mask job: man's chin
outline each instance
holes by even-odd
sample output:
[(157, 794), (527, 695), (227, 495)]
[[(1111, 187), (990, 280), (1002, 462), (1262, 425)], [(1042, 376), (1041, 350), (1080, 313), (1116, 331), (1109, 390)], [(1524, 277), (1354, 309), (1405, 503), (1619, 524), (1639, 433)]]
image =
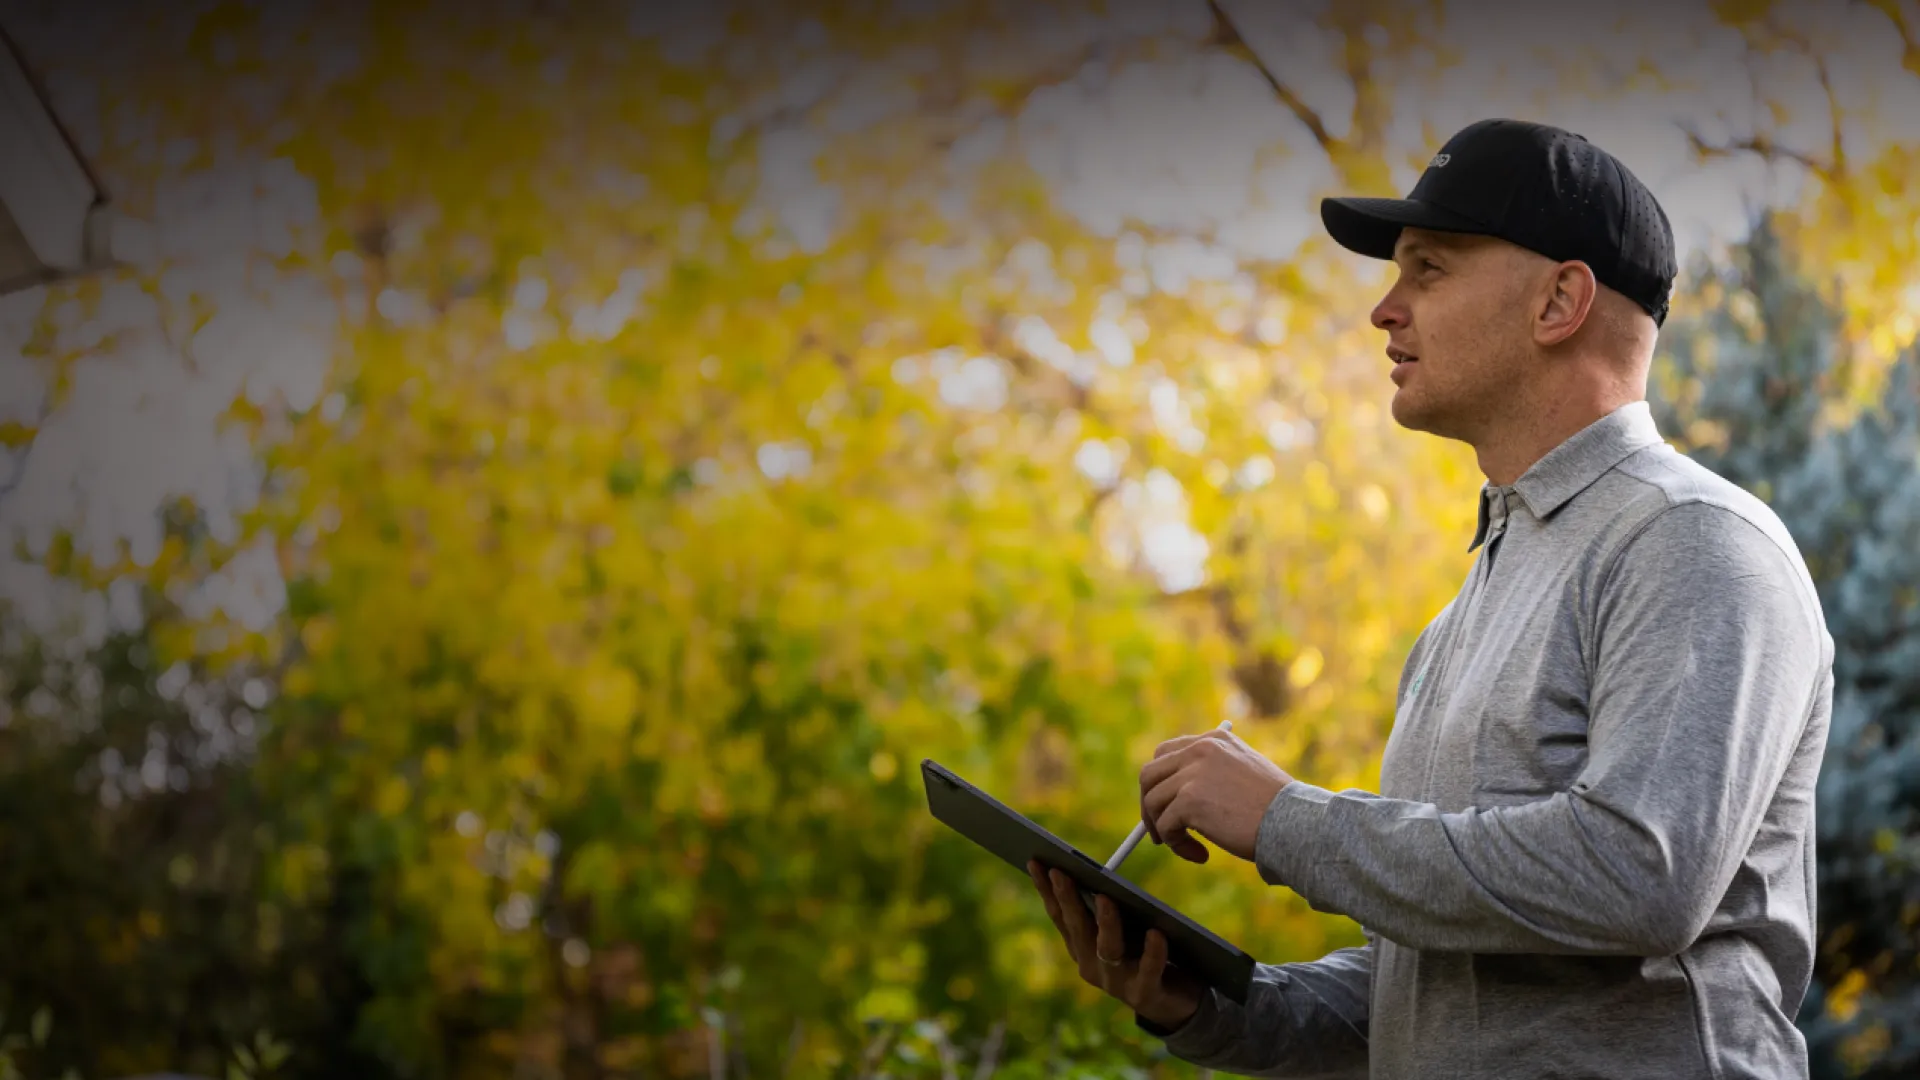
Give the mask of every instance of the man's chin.
[(1396, 423), (1404, 429), (1445, 439), (1464, 441), (1464, 434), (1455, 417), (1451, 417), (1442, 409), (1433, 408), (1430, 404), (1409, 396), (1405, 390), (1396, 393), (1392, 400), (1390, 411)]
[(1405, 391), (1397, 391), (1391, 401), (1390, 411), (1396, 423), (1407, 430), (1434, 434), (1431, 424), (1433, 419)]
[(1473, 444), (1475, 440), (1469, 429), (1457, 414), (1450, 414), (1440, 409), (1418, 407), (1417, 403), (1405, 402), (1396, 397), (1391, 410), (1394, 419), (1399, 426), (1408, 431), (1429, 435), (1444, 440)]

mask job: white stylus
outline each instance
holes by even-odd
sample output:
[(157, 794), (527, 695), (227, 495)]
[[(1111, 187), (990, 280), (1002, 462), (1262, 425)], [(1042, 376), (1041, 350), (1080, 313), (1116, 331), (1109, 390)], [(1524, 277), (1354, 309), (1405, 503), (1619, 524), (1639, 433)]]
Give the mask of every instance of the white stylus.
[[(1147, 823), (1143, 820), (1136, 825), (1123, 843), (1114, 853), (1105, 864), (1105, 869), (1114, 870), (1118, 868), (1147, 834), (1148, 830)], [(1230, 732), (1232, 728), (1232, 719), (1222, 721), (1217, 730)]]

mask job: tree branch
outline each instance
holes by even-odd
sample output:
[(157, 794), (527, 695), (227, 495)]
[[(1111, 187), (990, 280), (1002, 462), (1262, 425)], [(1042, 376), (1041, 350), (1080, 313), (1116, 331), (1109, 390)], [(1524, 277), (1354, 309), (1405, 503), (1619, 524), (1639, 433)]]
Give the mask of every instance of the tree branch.
[(787, 1050), (781, 1074), (783, 1080), (788, 1080), (792, 1077), (794, 1064), (797, 1059), (802, 1043), (804, 1031), (803, 1021), (796, 1018), (792, 1027)]
[(1854, 0), (1878, 11), (1888, 18), (1899, 37), (1902, 47), (1902, 68), (1920, 77), (1920, 40), (1916, 39), (1914, 27), (1908, 21), (1897, 0)]
[(1332, 155), (1340, 148), (1340, 140), (1330, 134), (1322, 117), (1275, 75), (1247, 43), (1218, 0), (1208, 0), (1215, 19), (1212, 41), (1228, 51), (1235, 53), (1250, 61), (1263, 76), (1279, 99), (1310, 132), (1322, 150)]
[(893, 1026), (889, 1024), (882, 1027), (864, 1050), (858, 1076), (860, 1080), (872, 1080), (875, 1074), (875, 1069), (884, 1058), (893, 1041), (895, 1034)]
[(1817, 76), (1827, 100), (1831, 131), (1830, 161), (1832, 177), (1845, 177), (1847, 173), (1847, 159), (1844, 142), (1843, 111), (1832, 83), (1829, 67), (1825, 57), (1816, 55), (1814, 59)]
[(570, 1077), (599, 1077), (602, 1073), (595, 1050), (601, 1035), (597, 993), (591, 982), (584, 992), (575, 987), (570, 977), (564, 949), (566, 940), (585, 933), (580, 913), (564, 894), (563, 881), (571, 862), (572, 846), (564, 843), (551, 859), (538, 903), (537, 924), (561, 1013), (560, 1024), (563, 1047), (563, 1075)]
[[(1747, 25), (1741, 28), (1749, 56), (1785, 48), (1806, 58), (1813, 65), (1816, 78), (1825, 96), (1830, 125), (1828, 155), (1824, 160), (1808, 152), (1782, 146), (1766, 133), (1758, 132), (1749, 137), (1720, 143), (1710, 143), (1684, 122), (1681, 127), (1694, 153), (1702, 160), (1751, 152), (1770, 162), (1793, 161), (1837, 189), (1849, 178), (1844, 129), (1844, 111), (1835, 88), (1827, 59), (1804, 33), (1768, 18), (1758, 26)], [(1896, 12), (1889, 15), (1900, 23)]]
[(1829, 180), (1844, 178), (1846, 171), (1846, 157), (1844, 145), (1843, 112), (1833, 85), (1827, 59), (1803, 33), (1776, 27), (1771, 28), (1775, 34), (1809, 59), (1814, 66), (1816, 76), (1827, 102), (1831, 132)]
[(1709, 142), (1690, 125), (1681, 123), (1681, 129), (1694, 153), (1702, 160), (1737, 156), (1743, 153), (1752, 153), (1770, 162), (1789, 161), (1797, 163), (1830, 183), (1838, 182), (1839, 174), (1833, 164), (1819, 159), (1808, 153), (1779, 145), (1764, 133), (1720, 143)]
[[(1251, 631), (1234, 612), (1234, 593), (1226, 582), (1216, 582), (1164, 595), (1161, 602), (1181, 607), (1201, 608), (1210, 613), (1237, 653), (1229, 671), (1236, 687), (1247, 699), (1253, 715), (1259, 719), (1281, 716), (1293, 705), (1293, 695), (1285, 667), (1273, 653), (1254, 644)], [(1245, 533), (1236, 533), (1229, 541), (1229, 559), (1244, 553), (1247, 540)]]
[(1005, 1031), (1004, 1022), (995, 1022), (982, 1048), (973, 1076), (973, 1080), (991, 1080), (997, 1064), (998, 1056)]
[(11, 467), (4, 483), (0, 483), (0, 505), (6, 500), (25, 478), (33, 450), (39, 442), (42, 431), (53, 410), (53, 387), (51, 381), (36, 412), (33, 424), (34, 434), (30, 441), (13, 451)]
[(1343, 50), (1343, 67), (1354, 92), (1349, 128), (1352, 135), (1348, 149), (1366, 156), (1381, 149), (1388, 124), (1391, 102), (1386, 89), (1372, 74), (1372, 48), (1367, 39), (1364, 13), (1358, 5), (1340, 4), (1332, 7), (1345, 43)]

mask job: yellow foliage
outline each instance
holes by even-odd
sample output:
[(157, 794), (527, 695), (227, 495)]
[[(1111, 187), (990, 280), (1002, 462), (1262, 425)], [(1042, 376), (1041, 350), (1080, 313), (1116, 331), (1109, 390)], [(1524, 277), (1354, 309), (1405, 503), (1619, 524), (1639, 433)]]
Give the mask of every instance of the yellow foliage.
[[(954, 84), (921, 89), (915, 119), (838, 135), (813, 127), (824, 110), (769, 107), (799, 68), (785, 41), (732, 78), (665, 61), (658, 43), (551, 16), (514, 29), (398, 3), (368, 17), (360, 67), (286, 104), (292, 122), (256, 133), (316, 184), (325, 230), (302, 264), (339, 300), (338, 408), (256, 417), (277, 487), (255, 526), (276, 535), (299, 602), (262, 661), (281, 666), (279, 713), (259, 765), (268, 786), (300, 792), (299, 839), (275, 860), (276, 889), (288, 904), (321, 903), (343, 865), (375, 882), (354, 939), (394, 1046), (436, 1046), (422, 1001), (458, 1013), (478, 987), (525, 995), (517, 1023), (604, 1007), (634, 1030), (674, 1031), (699, 1021), (668, 1011), (711, 991), (759, 1018), (801, 1012), (823, 1026), (818, 1061), (850, 1048), (852, 1016), (1017, 1011), (1031, 1028), (1080, 993), (1024, 880), (947, 838), (926, 816), (917, 762), (939, 759), (1092, 850), (1118, 842), (1135, 820), (1143, 747), (1216, 725), (1231, 699), (1259, 707), (1240, 730), (1287, 765), (1310, 758), (1335, 787), (1367, 774), (1390, 724), (1397, 660), (1460, 580), (1478, 480), (1470, 454), (1393, 428), (1383, 368), (1343, 360), (1378, 352), (1365, 316), (1379, 282), (1317, 242), (1281, 264), (1237, 266), (1230, 281), (1141, 289), (1126, 250), (1179, 239), (1139, 225), (1108, 236), (1065, 214), (1011, 143), (962, 176), (950, 148), (1075, 69), (1017, 20), (976, 19), (964, 7), (881, 30), (841, 13), (828, 43)], [(1281, 899), (1244, 869), (1197, 872), (1148, 851), (1136, 871), (1152, 888), (1265, 959), (1317, 949), (1353, 928)], [(839, 194), (833, 230), (807, 249), (769, 223), (755, 169), (781, 138), (822, 134), (818, 177)], [(1326, 149), (1343, 183), (1381, 190), (1388, 114), (1378, 88), (1362, 87), (1351, 140)], [(1353, 61), (1419, 54), (1427, 4), (1369, 34), (1342, 8)], [(544, 920), (558, 913), (590, 948), (579, 997), (557, 992)], [(1131, 358), (1077, 373), (1025, 334), (1042, 325), (1073, 357), (1124, 334)], [(1188, 528), (1206, 545), (1190, 576), (1162, 579), (1154, 550)], [(472, 1075), (507, 1075), (512, 1055), (546, 1045), (529, 1032)], [(183, 659), (199, 648), (187, 625), (159, 648)], [(173, 120), (206, 127), (219, 111), (200, 101)], [(759, 964), (736, 989), (714, 989), (726, 970)], [(1104, 481), (1082, 471), (1097, 446), (1112, 466)]]
[(1295, 689), (1304, 689), (1312, 684), (1319, 676), (1324, 666), (1324, 656), (1318, 648), (1309, 645), (1303, 650), (1289, 667), (1289, 680)]
[(1858, 1011), (1860, 998), (1867, 988), (1867, 976), (1863, 970), (1856, 968), (1845, 973), (1828, 994), (1827, 1001), (1827, 1012), (1835, 1019), (1843, 1023), (1851, 1021)]

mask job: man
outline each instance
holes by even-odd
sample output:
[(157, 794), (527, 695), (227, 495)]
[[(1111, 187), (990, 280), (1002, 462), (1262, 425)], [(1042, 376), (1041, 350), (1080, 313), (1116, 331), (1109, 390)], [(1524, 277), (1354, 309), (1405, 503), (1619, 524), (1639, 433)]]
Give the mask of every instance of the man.
[(1395, 262), (1399, 277), (1371, 315), (1386, 335), (1398, 424), (1473, 445), (1484, 473), (1474, 567), (1461, 592), (1426, 628), (1408, 656), (1378, 794), (1315, 788), (1223, 732), (1167, 741), (1141, 772), (1143, 814), (1155, 841), (1196, 862), (1207, 857), (1196, 833), (1322, 909), (1354, 918), (1368, 942), (1307, 964), (1261, 965), (1245, 1007), (1166, 966), (1166, 943), (1154, 931), (1139, 956), (1123, 956), (1117, 914), (1103, 897), (1091, 919), (1063, 878), (1033, 877), (1083, 976), (1120, 999), (1180, 1058), (1229, 1073), (1274, 1077), (1775, 1079), (1807, 1075), (1805, 1046), (1793, 1023), (1810, 979), (1815, 923), (1813, 797), (1831, 712), (1832, 645), (1814, 589), (1791, 537), (1763, 503), (1665, 445), (1644, 402), (1649, 365), (1675, 273), (1671, 228), (1655, 200), (1624, 165), (1577, 134), (1530, 123), (1492, 119), (1464, 128), (1434, 157), (1407, 200), (1333, 199), (1322, 203), (1323, 224), (1346, 249)]

